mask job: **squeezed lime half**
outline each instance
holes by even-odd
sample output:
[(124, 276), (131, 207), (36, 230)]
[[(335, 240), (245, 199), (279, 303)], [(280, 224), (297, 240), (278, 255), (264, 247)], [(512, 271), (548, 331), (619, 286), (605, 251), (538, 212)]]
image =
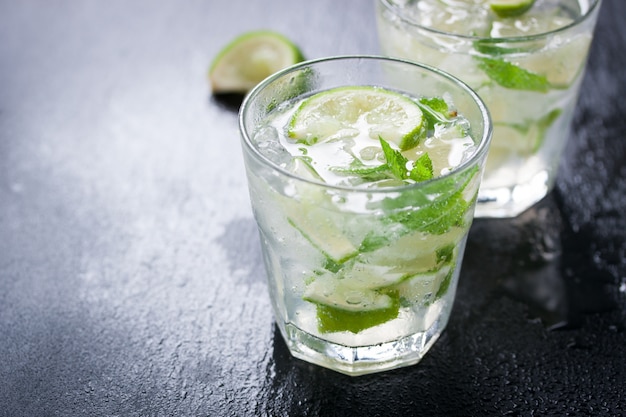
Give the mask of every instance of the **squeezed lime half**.
[(305, 60), (299, 48), (289, 39), (283, 35), (274, 31), (262, 30), (244, 33), (227, 44), (215, 57), (210, 67), (208, 76), (213, 93), (246, 93), (268, 76), (284, 68)]

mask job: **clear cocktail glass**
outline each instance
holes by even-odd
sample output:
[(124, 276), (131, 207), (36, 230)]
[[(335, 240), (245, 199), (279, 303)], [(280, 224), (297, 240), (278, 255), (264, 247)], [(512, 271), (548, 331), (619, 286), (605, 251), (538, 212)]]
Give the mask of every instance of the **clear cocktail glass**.
[(514, 217), (538, 202), (553, 189), (560, 159), (570, 133), (570, 128), (600, 6), (602, 0), (537, 0), (531, 8), (517, 16), (500, 17), (489, 8), (489, 0), (376, 0), (380, 46), (383, 54), (412, 60), (434, 66), (459, 77), (474, 89), (486, 103), (492, 116), (494, 133), (476, 210), (476, 217)]
[[(453, 305), (467, 234), (473, 219), (474, 208), (492, 131), (488, 110), (478, 96), (462, 82), (435, 68), (387, 57), (347, 56), (304, 62), (273, 75), (257, 86), (245, 99), (238, 117), (252, 208), (259, 228), (270, 296), (278, 328), (293, 356), (349, 375), (358, 375), (386, 370), (417, 363), (437, 339), (446, 326)], [(400, 175), (408, 174), (407, 165), (418, 171), (430, 165), (404, 161), (400, 155), (424, 154), (416, 149), (438, 143), (444, 147), (430, 150), (435, 176), (415, 179), (394, 177), (389, 159), (400, 158)], [(421, 142), (384, 142), (402, 127), (396, 119), (404, 108), (409, 113), (403, 124), (417, 124)], [(352, 161), (343, 168), (331, 167), (321, 174), (324, 156)], [(336, 124), (354, 116), (363, 130)], [(447, 143), (462, 144), (446, 150)], [(383, 154), (384, 143), (389, 154)]]

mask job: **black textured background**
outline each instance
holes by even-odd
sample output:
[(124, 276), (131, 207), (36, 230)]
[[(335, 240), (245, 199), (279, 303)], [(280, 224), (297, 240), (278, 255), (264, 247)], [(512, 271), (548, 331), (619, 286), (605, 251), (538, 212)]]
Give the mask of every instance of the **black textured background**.
[(0, 416), (500, 416), (626, 416), (626, 71), (626, 1), (605, 0), (572, 133), (555, 191), (536, 207), (514, 220), (478, 220), (472, 229), (456, 302), (448, 329), (420, 365), (381, 374), (351, 378), (292, 359), (274, 326), (267, 296), (256, 231), (248, 202), (233, 101), (212, 98), (205, 75), (213, 55), (234, 36), (249, 29), (272, 28), (296, 40), (308, 58), (351, 53), (377, 53), (373, 0), (257, 1), (0, 0)]

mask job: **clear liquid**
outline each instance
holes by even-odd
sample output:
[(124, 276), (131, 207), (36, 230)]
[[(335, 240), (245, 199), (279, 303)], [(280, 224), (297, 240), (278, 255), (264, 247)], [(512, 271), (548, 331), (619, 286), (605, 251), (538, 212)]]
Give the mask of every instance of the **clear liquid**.
[[(416, 363), (434, 342), (446, 325), (452, 306), (468, 229), (471, 223), (474, 199), (478, 189), (479, 171), (472, 171), (456, 180), (455, 173), (449, 174), (449, 185), (420, 191), (410, 185), (380, 194), (381, 186), (337, 174), (328, 168), (349, 164), (357, 154), (362, 163), (378, 163), (380, 143), (368, 136), (367, 127), (360, 126), (358, 134), (308, 146), (296, 142), (286, 135), (286, 127), (300, 102), (292, 102), (281, 106), (260, 126), (253, 140), (260, 151), (276, 164), (298, 176), (276, 175), (276, 171), (250, 158), (246, 161), (252, 204), (260, 232), (271, 297), (278, 325), (293, 354), (351, 375), (357, 375)], [(468, 134), (459, 134), (457, 123), (466, 124), (466, 120), (459, 116), (451, 126), (434, 129), (417, 149), (405, 150), (406, 155), (432, 154), (437, 173), (446, 173), (471, 155), (475, 143)], [(433, 225), (421, 227), (409, 226), (403, 222), (422, 210), (433, 209), (432, 203), (456, 193), (462, 193), (457, 220), (444, 230), (432, 231)], [(311, 178), (309, 168), (295, 163), (305, 156), (320, 177)], [(345, 185), (346, 180), (350, 183), (359, 182), (354, 189), (328, 188), (322, 184)], [(436, 217), (444, 216), (451, 208), (443, 207), (434, 211)], [(425, 221), (437, 223), (439, 219)]]

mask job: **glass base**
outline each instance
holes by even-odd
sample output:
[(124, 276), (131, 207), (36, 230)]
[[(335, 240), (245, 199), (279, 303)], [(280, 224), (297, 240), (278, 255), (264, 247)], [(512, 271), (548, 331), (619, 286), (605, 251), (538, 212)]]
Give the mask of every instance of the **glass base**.
[(285, 324), (284, 328), (279, 326), (282, 334), (292, 355), (297, 358), (351, 376), (363, 375), (413, 365), (419, 362), (436, 341), (445, 327), (447, 319), (440, 316), (429, 329), (394, 341), (368, 346), (352, 347), (334, 343), (324, 340), (305, 332), (289, 323)]
[(540, 201), (549, 193), (552, 188), (554, 181), (551, 181), (547, 171), (542, 171), (534, 176), (531, 180), (523, 184), (517, 184), (510, 187), (489, 188), (488, 182), (484, 181), (480, 189), (475, 210), (475, 218), (512, 218), (519, 215)]

